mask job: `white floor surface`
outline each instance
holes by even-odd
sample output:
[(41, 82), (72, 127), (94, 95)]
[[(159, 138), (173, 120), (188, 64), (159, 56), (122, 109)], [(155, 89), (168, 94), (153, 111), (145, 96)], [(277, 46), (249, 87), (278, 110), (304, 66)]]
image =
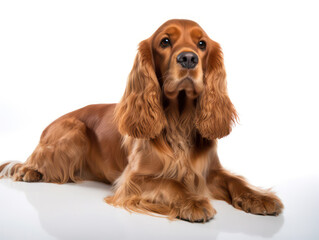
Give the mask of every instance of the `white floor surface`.
[(211, 201), (218, 213), (212, 221), (204, 224), (194, 224), (178, 220), (172, 221), (162, 218), (129, 213), (124, 210), (110, 206), (103, 201), (104, 197), (111, 194), (110, 186), (95, 182), (85, 182), (78, 184), (71, 183), (62, 185), (43, 183), (32, 183), (14, 182), (8, 179), (0, 179), (0, 204), (1, 208), (0, 227), (0, 239), (153, 239), (237, 239), (319, 239), (319, 230), (318, 226), (319, 220), (318, 212), (319, 180), (318, 176), (299, 179), (288, 179), (275, 188), (285, 204), (285, 209), (282, 215), (276, 217), (268, 216), (256, 216), (242, 212), (221, 201)]

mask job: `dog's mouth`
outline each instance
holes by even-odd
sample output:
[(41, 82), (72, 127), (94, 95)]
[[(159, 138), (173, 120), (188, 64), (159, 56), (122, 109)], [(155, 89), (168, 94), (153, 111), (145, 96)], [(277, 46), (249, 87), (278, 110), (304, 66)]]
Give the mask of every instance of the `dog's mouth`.
[(178, 96), (182, 91), (185, 92), (186, 96), (191, 99), (194, 99), (198, 97), (201, 91), (200, 87), (195, 84), (195, 81), (190, 77), (186, 77), (181, 80), (175, 81), (173, 83), (165, 85), (164, 88), (164, 92), (166, 96), (170, 99), (176, 99)]

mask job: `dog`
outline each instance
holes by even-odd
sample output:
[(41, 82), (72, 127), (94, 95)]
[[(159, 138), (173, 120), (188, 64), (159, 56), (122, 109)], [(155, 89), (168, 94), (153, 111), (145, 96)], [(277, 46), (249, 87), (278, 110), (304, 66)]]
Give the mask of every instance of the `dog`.
[(11, 177), (14, 181), (63, 183), (90, 180), (113, 184), (115, 194), (104, 199), (108, 203), (132, 211), (148, 214), (160, 214), (172, 219), (180, 219), (192, 222), (206, 222), (213, 218), (216, 213), (210, 202), (210, 198), (223, 200), (241, 210), (255, 214), (268, 215), (278, 215), (283, 209), (282, 201), (272, 192), (252, 186), (242, 177), (233, 174), (223, 168), (217, 154), (217, 140), (229, 134), (237, 119), (237, 113), (228, 95), (222, 50), (218, 43), (210, 39), (201, 27), (193, 21), (173, 19), (166, 22), (156, 30), (152, 36), (140, 43), (133, 67), (129, 75), (124, 95), (118, 104), (106, 104), (90, 105), (62, 116), (49, 125), (42, 133), (39, 144), (25, 163), (6, 163), (0, 166), (1, 177)]

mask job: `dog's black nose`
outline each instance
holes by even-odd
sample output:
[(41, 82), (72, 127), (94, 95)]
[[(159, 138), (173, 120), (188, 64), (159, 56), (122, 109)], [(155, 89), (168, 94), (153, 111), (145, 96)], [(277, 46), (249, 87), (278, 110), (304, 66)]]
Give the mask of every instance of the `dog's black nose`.
[(181, 52), (177, 57), (177, 61), (183, 68), (192, 69), (197, 65), (198, 61), (198, 57), (195, 53), (191, 52)]

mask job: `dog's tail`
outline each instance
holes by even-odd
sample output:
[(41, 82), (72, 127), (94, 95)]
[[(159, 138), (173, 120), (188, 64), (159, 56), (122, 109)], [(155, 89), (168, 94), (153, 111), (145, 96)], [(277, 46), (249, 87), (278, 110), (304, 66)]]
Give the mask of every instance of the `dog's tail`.
[(19, 169), (22, 165), (23, 164), (17, 161), (12, 161), (10, 162), (5, 163), (1, 165), (0, 166), (0, 179), (5, 177), (9, 178), (13, 177), (13, 176)]

